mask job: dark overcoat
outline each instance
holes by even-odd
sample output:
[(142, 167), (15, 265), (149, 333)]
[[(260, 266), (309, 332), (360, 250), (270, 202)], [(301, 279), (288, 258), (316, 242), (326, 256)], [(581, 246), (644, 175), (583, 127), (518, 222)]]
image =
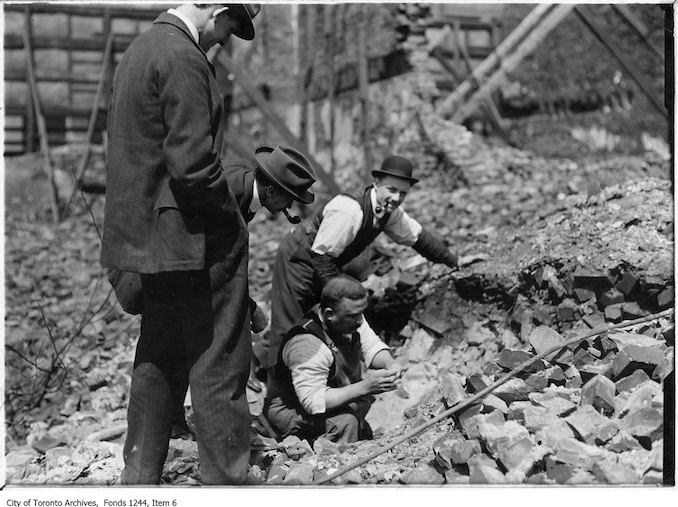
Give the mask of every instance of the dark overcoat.
[(101, 261), (105, 267), (140, 273), (151, 273), (205, 269), (219, 261), (227, 271), (236, 266), (247, 249), (247, 229), (220, 162), (223, 134), (223, 104), (212, 66), (184, 23), (171, 14), (162, 13), (150, 29), (135, 39), (123, 56), (116, 70), (108, 118), (108, 146), (107, 183), (103, 241)]

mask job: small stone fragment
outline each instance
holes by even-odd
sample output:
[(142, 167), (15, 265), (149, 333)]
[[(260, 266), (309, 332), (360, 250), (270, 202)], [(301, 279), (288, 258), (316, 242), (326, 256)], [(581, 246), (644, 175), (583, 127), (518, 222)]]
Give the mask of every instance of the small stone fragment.
[(614, 323), (618, 323), (621, 322), (622, 318), (621, 308), (620, 304), (616, 304), (605, 307), (604, 313), (606, 321)]
[[(554, 347), (563, 343), (564, 341), (561, 335), (554, 330), (547, 326), (537, 326), (532, 332), (529, 338), (529, 342), (537, 354), (541, 354)], [(552, 361), (558, 353), (558, 351), (556, 351), (546, 356), (547, 360)]]
[(283, 485), (296, 485), (311, 484), (313, 481), (314, 469), (311, 465), (303, 463), (293, 463), (289, 468), (282, 482)]
[(547, 326), (551, 325), (554, 321), (555, 311), (553, 306), (544, 304), (538, 304), (534, 306), (533, 313), (533, 318), (535, 322), (542, 325)]
[(637, 276), (630, 272), (626, 272), (622, 277), (621, 280), (617, 283), (616, 287), (620, 292), (626, 296), (629, 296), (635, 288), (639, 280)]
[(666, 289), (657, 295), (657, 305), (660, 310), (664, 310), (672, 305), (674, 301), (674, 288), (675, 287), (671, 286)]
[(595, 302), (596, 295), (594, 291), (583, 288), (575, 288), (574, 292), (577, 299), (580, 303), (584, 303), (590, 300), (594, 300)]
[(514, 401), (508, 405), (507, 420), (514, 420), (520, 422), (524, 422), (524, 415), (526, 408), (533, 405), (528, 401)]
[(625, 320), (634, 320), (646, 316), (648, 313), (641, 309), (637, 302), (626, 302), (621, 305), (622, 318)]
[(506, 403), (502, 400), (493, 394), (489, 394), (482, 400), (483, 408), (482, 413), (488, 413), (494, 410), (498, 410), (504, 414), (508, 414), (508, 407)]
[(432, 467), (423, 463), (418, 463), (416, 468), (404, 471), (401, 476), (401, 481), (405, 484), (427, 484), (436, 485), (443, 484), (445, 481), (444, 477), (436, 470)]
[[(501, 367), (508, 371), (512, 370), (523, 363), (528, 361), (535, 356), (526, 351), (505, 348), (501, 352), (497, 362)], [(539, 361), (534, 361), (536, 362), (523, 370), (525, 372), (532, 373), (544, 369), (543, 363)]]
[(659, 410), (652, 408), (644, 408), (630, 413), (622, 421), (623, 428), (630, 434), (638, 438), (647, 438), (651, 440), (655, 440), (662, 437), (663, 431), (663, 415)]
[(629, 433), (622, 429), (606, 444), (607, 449), (613, 452), (618, 453), (626, 452), (632, 450), (637, 449), (641, 449), (642, 447), (634, 437), (629, 434)]
[(487, 376), (477, 373), (468, 377), (466, 381), (466, 388), (469, 393), (473, 394), (479, 392), (487, 387), (493, 383)]
[(615, 383), (616, 391), (617, 393), (630, 392), (635, 389), (639, 385), (650, 380), (650, 378), (645, 371), (639, 369), (634, 371), (631, 375), (622, 378)]
[(551, 391), (547, 391), (540, 393), (531, 393), (529, 396), (530, 401), (547, 409), (556, 416), (563, 416), (576, 409), (576, 404), (569, 400)]
[(608, 415), (614, 414), (615, 408), (615, 384), (608, 378), (600, 375), (594, 377), (583, 386), (581, 394), (581, 405), (592, 405), (598, 411)]
[(502, 385), (495, 389), (494, 393), (498, 398), (502, 399), (505, 403), (509, 404), (515, 401), (527, 400), (530, 392), (530, 389), (522, 379), (516, 378), (512, 378)]
[(625, 301), (624, 296), (619, 290), (613, 288), (602, 294), (598, 301), (604, 308), (608, 307), (615, 304), (622, 303)]

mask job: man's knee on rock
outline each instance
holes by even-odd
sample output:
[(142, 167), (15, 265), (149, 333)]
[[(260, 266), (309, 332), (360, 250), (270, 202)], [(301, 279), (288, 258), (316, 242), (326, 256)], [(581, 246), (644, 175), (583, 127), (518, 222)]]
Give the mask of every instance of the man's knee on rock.
[(353, 414), (349, 413), (345, 413), (326, 418), (326, 433), (325, 437), (334, 442), (339, 443), (349, 443), (358, 441), (359, 437), (360, 420)]

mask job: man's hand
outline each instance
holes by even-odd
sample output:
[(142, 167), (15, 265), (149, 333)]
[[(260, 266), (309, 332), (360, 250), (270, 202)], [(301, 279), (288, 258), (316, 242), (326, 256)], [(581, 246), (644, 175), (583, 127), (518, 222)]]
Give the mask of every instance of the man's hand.
[(251, 331), (254, 333), (259, 333), (263, 331), (268, 325), (268, 317), (261, 307), (257, 304), (255, 309), (251, 316)]
[(368, 370), (361, 382), (363, 385), (365, 390), (365, 394), (378, 394), (396, 389), (401, 375), (399, 370), (385, 370)]
[(469, 254), (471, 255), (466, 255), (459, 258), (458, 263), (458, 267), (464, 267), (468, 266), (477, 262), (484, 262), (490, 257), (486, 254)]

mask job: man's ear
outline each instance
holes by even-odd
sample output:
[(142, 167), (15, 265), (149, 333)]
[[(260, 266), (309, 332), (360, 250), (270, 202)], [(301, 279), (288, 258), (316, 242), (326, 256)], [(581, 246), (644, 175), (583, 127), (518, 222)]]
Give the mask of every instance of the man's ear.
[(322, 306), (321, 311), (325, 320), (329, 320), (334, 317), (334, 312), (332, 308), (328, 306), (329, 307), (323, 307)]

